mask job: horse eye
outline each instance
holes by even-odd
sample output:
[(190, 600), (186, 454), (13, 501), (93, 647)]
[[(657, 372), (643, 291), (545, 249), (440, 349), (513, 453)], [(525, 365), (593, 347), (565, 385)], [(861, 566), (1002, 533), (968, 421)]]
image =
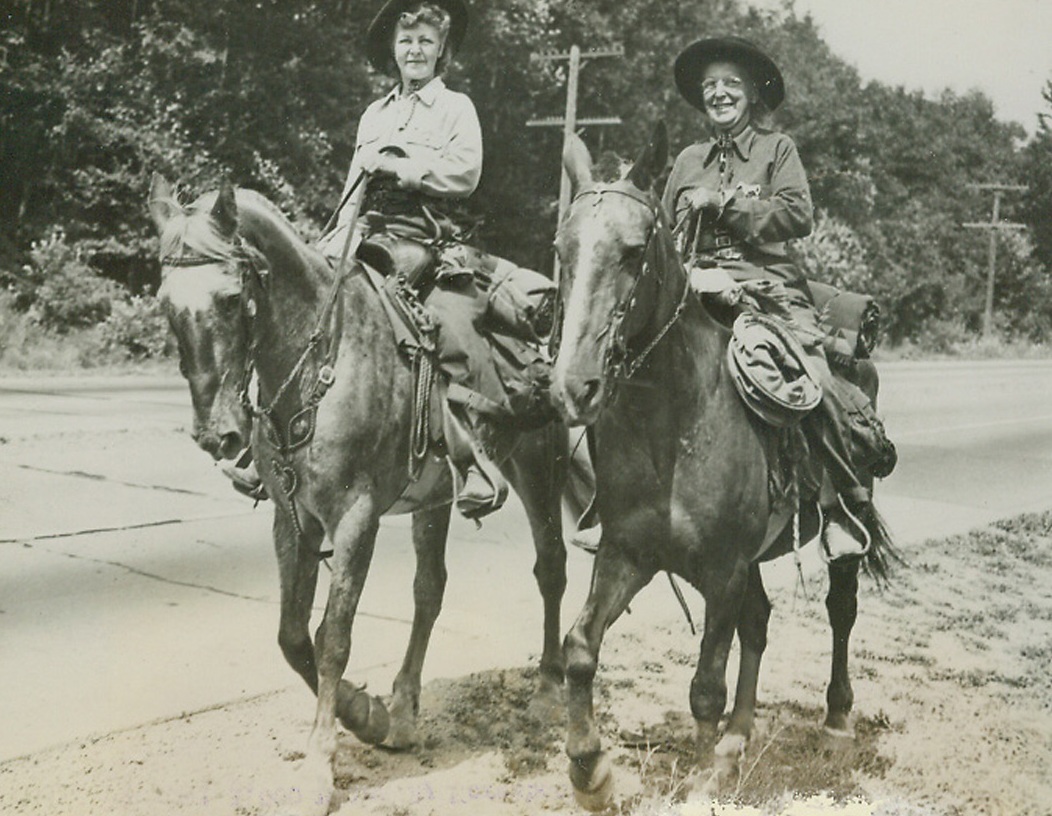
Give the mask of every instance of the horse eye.
[(240, 297), (239, 293), (230, 293), (222, 295), (216, 297), (216, 302), (219, 309), (225, 314), (234, 314), (240, 307)]

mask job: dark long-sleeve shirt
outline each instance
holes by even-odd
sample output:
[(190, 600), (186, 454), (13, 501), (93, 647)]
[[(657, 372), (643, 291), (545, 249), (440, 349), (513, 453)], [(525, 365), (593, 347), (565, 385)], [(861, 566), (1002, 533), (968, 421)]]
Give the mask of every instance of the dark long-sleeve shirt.
[(744, 257), (744, 262), (758, 267), (753, 275), (743, 272), (742, 277), (756, 277), (762, 274), (761, 266), (780, 279), (797, 279), (799, 274), (786, 258), (785, 241), (809, 235), (813, 227), (813, 210), (806, 174), (792, 138), (750, 124), (731, 142), (721, 183), (719, 146), (713, 138), (688, 146), (677, 157), (666, 185), (663, 200), (667, 210), (678, 224), (689, 209), (687, 193), (701, 186), (722, 193), (723, 206), (719, 218), (708, 222), (703, 229), (726, 237)]

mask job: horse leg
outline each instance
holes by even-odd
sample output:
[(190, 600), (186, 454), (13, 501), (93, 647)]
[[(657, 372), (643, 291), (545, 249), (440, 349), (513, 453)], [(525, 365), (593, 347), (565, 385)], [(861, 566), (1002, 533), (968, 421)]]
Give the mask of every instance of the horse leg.
[[(696, 755), (699, 765), (715, 744), (715, 757), (711, 775), (701, 786), (706, 793), (719, 793), (727, 780), (736, 775), (745, 745), (742, 733), (733, 732), (728, 740), (716, 743), (720, 719), (724, 711), (727, 697), (726, 666), (734, 633), (740, 619), (753, 565), (739, 559), (726, 568), (712, 573), (704, 580), (705, 618), (699, 660), (690, 690), (690, 705), (696, 724)], [(755, 659), (758, 668), (759, 653), (747, 659), (743, 645), (743, 664)], [(754, 681), (746, 679), (746, 694), (755, 694), (755, 689), (749, 690)], [(759, 603), (754, 597), (751, 606)], [(750, 643), (750, 649), (755, 649), (755, 643)]]
[(852, 629), (857, 617), (857, 599), (859, 559), (844, 559), (830, 563), (828, 567), (830, 583), (826, 604), (832, 630), (833, 645), (830, 683), (827, 688), (827, 713), (824, 726), (826, 731), (836, 736), (853, 736), (849, 715), (853, 705), (853, 696), (848, 669), (849, 641)]
[[(342, 698), (347, 704), (345, 714), (357, 725), (356, 720), (364, 715), (371, 719), (374, 707), (383, 709), (379, 700), (368, 701), (365, 706), (352, 705), (363, 694), (341, 678), (349, 660), (352, 624), (374, 550), (379, 519), (370, 496), (363, 495), (344, 513), (332, 536), (334, 552), (330, 587), (324, 615), (315, 637), (315, 651), (318, 675), (316, 715), (303, 762), (300, 768), (303, 814), (326, 815), (334, 788), (332, 762), (335, 752), (337, 707)], [(386, 709), (381, 718), (386, 721)]]
[(438, 508), (418, 511), (413, 514), (412, 534), (416, 558), (416, 569), (414, 581), (414, 616), (409, 642), (402, 666), (393, 683), (393, 694), (390, 707), (391, 725), (386, 744), (395, 748), (408, 748), (415, 742), (422, 669), (432, 630), (441, 609), (447, 578), (445, 557), (451, 505)]
[(593, 684), (602, 639), (607, 629), (627, 607), (632, 599), (653, 577), (653, 571), (642, 570), (623, 556), (607, 533), (607, 539), (597, 552), (589, 594), (584, 607), (564, 641), (568, 706), (567, 754), (570, 759), (569, 773), (577, 802), (584, 808), (594, 811), (604, 810), (612, 801), (614, 792), (612, 766), (602, 749), (594, 721)]
[(309, 552), (318, 552), (324, 535), (321, 526), (312, 519), (305, 519), (302, 540), (298, 540), (291, 517), (280, 507), (274, 514), (273, 534), (279, 570), (280, 590), (280, 617), (278, 637), (279, 645), (288, 663), (300, 675), (316, 695), (318, 685), (314, 648), (310, 637), (309, 626), (318, 575), (318, 558)]
[[(308, 633), (317, 582), (319, 560), (316, 554), (321, 548), (324, 537), (323, 529), (313, 518), (302, 518), (303, 537), (298, 540), (289, 514), (281, 509), (275, 514), (273, 532), (279, 569), (281, 607), (278, 640), (280, 647), (288, 663), (302, 677), (313, 692), (318, 694), (318, 678), (314, 646)], [(364, 742), (375, 744), (383, 741), (386, 731), (386, 713), (374, 698), (342, 679), (338, 688), (337, 711), (342, 723)]]
[(765, 591), (759, 566), (755, 561), (749, 565), (746, 589), (737, 626), (737, 631), (741, 648), (739, 671), (733, 706), (724, 734), (715, 749), (718, 760), (726, 762), (741, 755), (750, 736), (755, 716), (759, 672), (762, 656), (767, 644), (767, 636), (771, 605)]
[(523, 504), (530, 525), (536, 556), (533, 572), (543, 600), (543, 642), (538, 689), (530, 705), (531, 712), (542, 719), (549, 719), (560, 706), (565, 667), (561, 638), (561, 605), (566, 586), (566, 550), (562, 535), (561, 496), (565, 485), (566, 461), (560, 458), (565, 447), (565, 429), (551, 425), (532, 435), (522, 443), (511, 460), (506, 475), (513, 485)]

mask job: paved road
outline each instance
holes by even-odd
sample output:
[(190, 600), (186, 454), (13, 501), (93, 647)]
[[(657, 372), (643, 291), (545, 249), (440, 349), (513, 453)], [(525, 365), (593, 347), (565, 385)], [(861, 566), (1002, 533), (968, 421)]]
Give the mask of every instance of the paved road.
[[(179, 379), (124, 378), (0, 379), (0, 723), (0, 762), (45, 748), (299, 684), (276, 649), (277, 581), (269, 540), (270, 507), (242, 500), (188, 438), (189, 396)], [(995, 518), (1052, 507), (1052, 362), (886, 364), (881, 409), (901, 456), (898, 470), (880, 486), (880, 504), (907, 551), (929, 537), (966, 529)], [(479, 529), (455, 520), (449, 558), (450, 584), (424, 679), (533, 662), (540, 647), (540, 604), (531, 577), (532, 555), (521, 509), (514, 503)], [(383, 691), (396, 670), (408, 631), (412, 560), (406, 518), (385, 519), (355, 634), (350, 675)], [(655, 582), (634, 604), (633, 626), (678, 613), (664, 582)], [(564, 630), (583, 600), (590, 560), (573, 550)], [(768, 571), (768, 582), (793, 580), (785, 560)], [(808, 552), (807, 569), (818, 569), (817, 559)]]

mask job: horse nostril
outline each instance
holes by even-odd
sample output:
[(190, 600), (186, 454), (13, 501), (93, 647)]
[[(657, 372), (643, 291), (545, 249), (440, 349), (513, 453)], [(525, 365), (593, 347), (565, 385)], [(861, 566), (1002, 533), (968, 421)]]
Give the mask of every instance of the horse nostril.
[(569, 389), (574, 405), (578, 411), (586, 411), (594, 406), (600, 391), (601, 385), (601, 381), (597, 378), (590, 378), (588, 379), (580, 379)]
[(232, 458), (243, 449), (244, 445), (240, 433), (236, 432), (229, 432), (222, 435), (219, 446), (219, 452), (223, 458)]

